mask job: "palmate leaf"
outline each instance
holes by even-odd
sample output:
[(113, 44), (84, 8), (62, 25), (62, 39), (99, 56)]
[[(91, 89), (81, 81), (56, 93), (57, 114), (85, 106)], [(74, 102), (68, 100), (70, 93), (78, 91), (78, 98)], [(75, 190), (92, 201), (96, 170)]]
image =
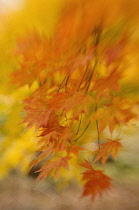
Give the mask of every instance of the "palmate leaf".
[(29, 97), (25, 100), (23, 101), (27, 104), (23, 107), (27, 114), (23, 122), (28, 123), (27, 127), (29, 128), (35, 125), (36, 125), (37, 128), (46, 127), (47, 127), (49, 121), (52, 121), (55, 125), (58, 120), (58, 115), (57, 117), (56, 112), (65, 110), (64, 111), (64, 115), (65, 114), (70, 111), (74, 112), (73, 113), (73, 118), (77, 118), (81, 113), (86, 111), (86, 107), (89, 101), (91, 101), (89, 96), (85, 96), (82, 91), (76, 91), (67, 89), (66, 92), (55, 92), (49, 93), (49, 94), (45, 92), (48, 91), (45, 87), (43, 88), (41, 87), (36, 91)]
[(100, 78), (96, 80), (94, 85), (93, 90), (96, 91), (96, 99), (98, 102), (103, 95), (105, 98), (109, 98), (110, 94), (112, 90), (118, 91), (120, 90), (119, 85), (119, 81), (121, 78), (122, 77), (120, 72), (118, 71), (116, 70), (118, 69), (113, 69), (113, 70), (110, 75), (104, 78)]
[(115, 160), (117, 157), (117, 153), (118, 155), (119, 150), (122, 146), (121, 142), (118, 142), (122, 139), (110, 140), (112, 139), (106, 139), (109, 141), (100, 145), (100, 147), (102, 148), (98, 149), (98, 153), (94, 161), (94, 163), (98, 161), (100, 158), (102, 162), (103, 165), (106, 162), (109, 156), (109, 155), (113, 155), (112, 156)]
[(122, 58), (124, 55), (124, 49), (127, 39), (126, 35), (124, 33), (122, 38), (121, 36), (120, 39), (120, 40), (112, 46), (113, 45), (108, 45), (106, 51), (105, 49), (105, 53), (106, 65), (109, 66), (111, 64), (115, 63), (116, 65), (121, 62)]
[(54, 177), (57, 178), (61, 168), (62, 167), (68, 170), (69, 168), (68, 164), (68, 160), (72, 159), (71, 158), (70, 156), (65, 156), (67, 157), (61, 157), (53, 159), (48, 161), (37, 171), (35, 172), (40, 172), (40, 173), (36, 181), (41, 180), (39, 179), (45, 180), (49, 174), (50, 175), (53, 172)]
[(18, 37), (17, 42), (17, 46), (15, 50), (15, 55), (19, 58), (19, 62), (20, 66), (12, 75), (12, 79), (13, 83), (17, 83), (20, 86), (24, 86), (22, 85), (28, 84), (29, 86), (36, 80), (42, 83), (42, 85), (45, 80), (48, 72), (46, 70), (46, 65), (47, 67), (50, 59), (51, 59), (50, 54), (51, 56), (50, 49), (50, 44), (46, 37), (42, 35), (41, 35), (36, 31), (31, 31), (33, 32), (28, 32), (25, 37)]
[(101, 134), (106, 127), (107, 125), (109, 128), (109, 130), (112, 135), (114, 129), (116, 125), (125, 125), (130, 122), (133, 118), (136, 118), (136, 114), (132, 111), (132, 107), (129, 102), (125, 99), (121, 99), (121, 98), (117, 96), (118, 97), (113, 98), (113, 99), (110, 103), (104, 104), (103, 108), (99, 108), (94, 114), (92, 118), (92, 120), (99, 120), (99, 133)]
[(89, 161), (85, 160), (85, 163), (79, 164), (82, 166), (87, 169), (83, 174), (83, 176), (82, 180), (85, 181), (84, 188), (84, 190), (82, 196), (86, 196), (91, 195), (92, 200), (94, 200), (97, 195), (102, 196), (102, 193), (110, 189), (111, 187), (111, 178), (104, 174), (102, 170), (95, 170), (92, 166)]
[(78, 157), (79, 150), (80, 151), (85, 150), (85, 149), (81, 147), (74, 144), (72, 145), (67, 148), (67, 152), (68, 154), (72, 153), (76, 156)]

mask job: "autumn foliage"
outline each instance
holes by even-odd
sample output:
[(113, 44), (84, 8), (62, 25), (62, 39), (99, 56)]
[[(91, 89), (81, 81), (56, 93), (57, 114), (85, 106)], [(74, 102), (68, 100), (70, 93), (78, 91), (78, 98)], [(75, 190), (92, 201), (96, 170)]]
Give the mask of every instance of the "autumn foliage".
[(111, 188), (111, 178), (104, 174), (103, 171), (99, 170), (94, 170), (94, 169), (90, 163), (86, 159), (85, 163), (83, 163), (80, 165), (87, 169), (83, 174), (83, 176), (82, 180), (85, 181), (84, 190), (82, 195), (85, 196), (92, 194), (91, 195), (93, 201), (95, 197), (98, 193), (101, 197), (104, 190), (105, 192)]
[[(12, 73), (12, 81), (19, 86), (28, 85), (29, 87), (36, 81), (39, 88), (24, 100), (24, 110), (26, 115), (23, 121), (28, 129), (35, 126), (40, 135), (38, 137), (37, 149), (39, 153), (35, 160), (32, 161), (32, 168), (41, 163), (42, 167), (38, 170), (39, 174), (37, 180), (41, 179), (44, 180), (47, 176), (52, 175), (57, 179), (61, 168), (70, 169), (69, 161), (73, 156), (73, 154), (77, 156), (79, 164), (85, 169), (82, 180), (85, 182), (84, 187), (83, 196), (90, 195), (94, 199), (98, 195), (111, 188), (111, 178), (105, 175), (103, 171), (98, 169), (100, 159), (102, 164), (106, 163), (110, 156), (116, 159), (119, 151), (122, 147), (121, 138), (113, 133), (119, 131), (123, 126), (127, 125), (137, 118), (133, 110), (134, 103), (127, 97), (121, 95), (121, 84), (126, 74), (129, 59), (133, 54), (127, 48), (134, 46), (134, 42), (131, 37), (132, 28), (131, 25), (138, 18), (135, 12), (135, 7), (127, 0), (108, 1), (94, 0), (76, 0), (72, 1), (67, 1), (61, 12), (61, 15), (58, 21), (51, 37), (47, 37), (45, 34), (34, 31), (28, 32), (23, 36), (17, 37), (17, 45), (15, 51), (20, 67)], [(81, 159), (79, 153), (85, 150), (82, 146), (82, 140), (87, 132), (97, 132), (96, 139), (91, 141), (96, 141), (98, 149), (92, 153), (91, 163), (87, 160)], [(102, 134), (108, 129), (107, 138)], [(130, 6), (130, 12), (127, 10)]]

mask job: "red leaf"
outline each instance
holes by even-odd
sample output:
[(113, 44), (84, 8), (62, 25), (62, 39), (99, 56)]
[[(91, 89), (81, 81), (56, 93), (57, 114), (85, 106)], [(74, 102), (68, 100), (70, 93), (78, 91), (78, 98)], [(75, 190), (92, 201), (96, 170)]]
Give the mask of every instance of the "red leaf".
[(40, 172), (40, 173), (36, 181), (41, 180), (39, 179), (45, 180), (49, 174), (50, 175), (53, 171), (54, 175), (54, 176), (56, 179), (60, 171), (61, 167), (62, 167), (68, 170), (69, 169), (68, 164), (68, 160), (72, 158), (68, 156), (66, 157), (64, 157), (56, 158), (52, 160), (47, 161), (46, 164), (45, 164), (37, 171), (35, 172)]
[(110, 189), (111, 187), (111, 178), (104, 174), (102, 170), (95, 170), (92, 166), (89, 161), (85, 160), (85, 163), (79, 164), (82, 166), (88, 169), (83, 173), (83, 177), (82, 180), (85, 181), (84, 188), (84, 190), (82, 196), (86, 196), (91, 195), (92, 200), (94, 200), (97, 195), (102, 196), (102, 193)]
[(114, 140), (108, 139), (107, 138), (108, 142), (105, 143), (100, 145), (101, 147), (98, 151), (98, 153), (94, 161), (95, 162), (96, 162), (100, 159), (102, 159), (102, 164), (104, 164), (107, 160), (109, 156), (109, 155), (113, 155), (112, 156), (115, 160), (117, 157), (117, 155), (120, 147), (121, 149), (122, 145), (119, 141), (121, 140), (119, 139)]

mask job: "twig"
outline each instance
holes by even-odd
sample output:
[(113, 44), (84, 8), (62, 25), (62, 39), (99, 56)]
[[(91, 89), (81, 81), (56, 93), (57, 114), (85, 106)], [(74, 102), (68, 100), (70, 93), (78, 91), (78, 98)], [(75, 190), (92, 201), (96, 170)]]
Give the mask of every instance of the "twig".
[[(96, 120), (97, 134), (98, 142), (98, 146), (100, 150), (100, 138), (99, 127), (98, 120)], [(97, 105), (96, 103), (95, 112), (97, 112)]]
[(84, 130), (79, 137), (74, 140), (76, 142), (79, 138), (83, 136), (83, 135), (86, 131), (91, 123), (92, 122), (89, 122)]
[(78, 134), (80, 129), (82, 117), (82, 113), (81, 112), (81, 116), (78, 127), (76, 134), (77, 136)]

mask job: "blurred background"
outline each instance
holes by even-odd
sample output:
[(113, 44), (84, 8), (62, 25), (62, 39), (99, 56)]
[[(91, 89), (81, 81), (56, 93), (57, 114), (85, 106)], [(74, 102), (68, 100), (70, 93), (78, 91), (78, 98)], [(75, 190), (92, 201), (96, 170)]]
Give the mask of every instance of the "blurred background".
[[(123, 140), (122, 142), (124, 147), (117, 160), (113, 163), (110, 161), (106, 164), (105, 169), (110, 176), (113, 177), (113, 182), (114, 188), (103, 196), (102, 200), (99, 198), (96, 199), (93, 206), (89, 198), (85, 198), (81, 199), (81, 194), (82, 190), (80, 184), (81, 177), (77, 172), (78, 166), (73, 162), (73, 167), (71, 171), (61, 176), (60, 180), (56, 182), (51, 178), (48, 178), (44, 183), (39, 182), (35, 183), (36, 175), (33, 171), (29, 171), (29, 166), (30, 162), (35, 156), (36, 140), (34, 130), (24, 131), (24, 125), (18, 123), (22, 122), (24, 114), (22, 111), (22, 100), (36, 87), (32, 85), (30, 89), (26, 86), (16, 88), (10, 81), (11, 72), (17, 67), (16, 59), (10, 55), (16, 43), (16, 37), (23, 34), (28, 30), (34, 30), (43, 31), (46, 35), (50, 36), (53, 30), (60, 12), (61, 7), (65, 0), (53, 0), (49, 1), (45, 0), (0, 0), (0, 209), (7, 210), (50, 210), (56, 209), (60, 210), (69, 209), (97, 209), (130, 210), (139, 209), (139, 124), (138, 124), (124, 128), (122, 135)], [(139, 77), (138, 68), (136, 66), (130, 71), (129, 71), (123, 83), (123, 94), (130, 95), (136, 102), (139, 98)], [(136, 35), (139, 35), (138, 30)], [(138, 106), (136, 110), (138, 113)]]

